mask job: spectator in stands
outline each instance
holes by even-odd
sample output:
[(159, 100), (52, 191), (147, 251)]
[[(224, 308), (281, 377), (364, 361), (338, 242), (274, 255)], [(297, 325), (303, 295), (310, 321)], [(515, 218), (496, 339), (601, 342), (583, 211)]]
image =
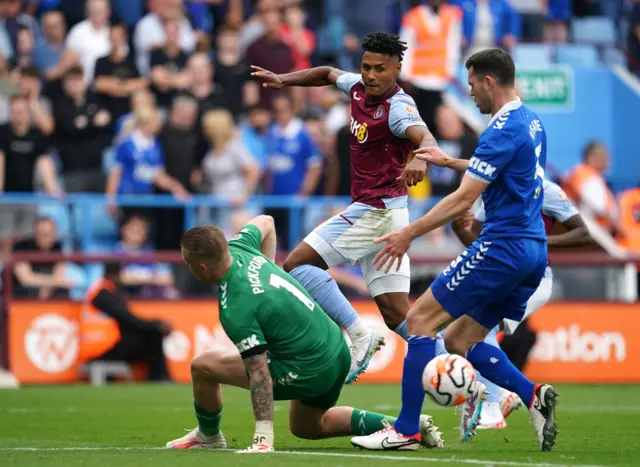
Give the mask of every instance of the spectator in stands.
[(65, 73), (63, 80), (64, 95), (54, 102), (55, 134), (66, 190), (70, 192), (104, 192), (104, 174), (102, 168), (102, 154), (108, 143), (108, 128), (111, 122), (111, 115), (93, 91), (89, 91), (81, 69), (74, 66)]
[(120, 23), (111, 26), (110, 31), (111, 53), (98, 59), (95, 68), (95, 89), (111, 115), (112, 121), (115, 121), (130, 111), (130, 99), (133, 94), (147, 87), (147, 80), (139, 75), (133, 55), (129, 52), (128, 33), (125, 25)]
[[(14, 96), (10, 102), (10, 119), (8, 124), (0, 126), (0, 194), (17, 192), (30, 193), (35, 192), (34, 183), (36, 172), (40, 175), (46, 191), (51, 195), (60, 196), (62, 191), (58, 184), (52, 159), (48, 153), (48, 141), (38, 129), (33, 127), (30, 116), (29, 102), (24, 96)], [(2, 205), (0, 212), (0, 256), (4, 256), (9, 250), (14, 239), (22, 235), (29, 234), (33, 226), (33, 222), (36, 216), (36, 207), (28, 205)]]
[(167, 21), (178, 21), (179, 25), (179, 38), (180, 48), (188, 54), (193, 52), (196, 47), (196, 36), (189, 21), (184, 15), (181, 9), (181, 4), (180, 0), (149, 0), (149, 13), (143, 17), (137, 25), (134, 34), (134, 43), (138, 68), (144, 76), (149, 72), (150, 52), (155, 48), (162, 47), (166, 40), (165, 31), (163, 23)]
[(278, 0), (257, 0), (256, 5), (255, 14), (248, 18), (241, 28), (239, 35), (239, 46), (238, 51), (240, 55), (244, 56), (246, 53), (249, 46), (254, 42), (265, 34), (266, 30), (264, 19), (264, 14), (270, 11), (278, 11), (280, 7)]
[(215, 80), (224, 91), (227, 102), (227, 107), (237, 121), (248, 106), (257, 104), (259, 100), (259, 85), (251, 79), (249, 66), (238, 53), (238, 31), (224, 26), (217, 35), (217, 46), (215, 58)]
[[(332, 149), (328, 154), (330, 154), (328, 171), (333, 174), (328, 179), (329, 184), (325, 194), (330, 195), (347, 197), (351, 197), (351, 179), (350, 156), (350, 138), (351, 134), (349, 125), (343, 125), (335, 134), (331, 141), (333, 145)], [(351, 114), (350, 106), (341, 106), (342, 111), (346, 117), (350, 118)]]
[(49, 99), (41, 95), (42, 86), (42, 82), (35, 67), (28, 66), (19, 71), (18, 85), (20, 93), (27, 99), (29, 103), (31, 119), (36, 128), (48, 137), (53, 133), (55, 126), (54, 119), (52, 113), (52, 106)]
[[(317, 187), (321, 177), (323, 160), (318, 147), (316, 146), (301, 120), (295, 116), (291, 101), (286, 94), (278, 94), (273, 102), (274, 114), (276, 122), (271, 129), (269, 146), (270, 150), (269, 159), (269, 181), (266, 193), (276, 195), (295, 195), (304, 197), (312, 195)], [(290, 242), (298, 239), (289, 239), (289, 210), (269, 208), (265, 212), (274, 218), (281, 245), (285, 248), (291, 247)]]
[[(164, 161), (166, 173), (191, 191), (200, 181), (196, 176), (199, 168), (201, 157), (197, 152), (199, 146), (197, 136), (194, 131), (197, 113), (197, 103), (192, 97), (182, 95), (175, 98), (167, 121), (159, 134), (159, 138), (164, 154)], [(163, 227), (157, 231), (156, 247), (160, 250), (178, 250), (185, 226), (184, 209), (180, 208), (159, 208), (157, 214), (158, 224)], [(164, 192), (158, 188), (157, 191)]]
[(196, 53), (189, 58), (188, 63), (188, 71), (190, 78), (190, 94), (195, 98), (198, 103), (198, 120), (201, 120), (202, 116), (210, 110), (227, 106), (227, 100), (220, 85), (215, 82), (213, 65), (208, 55), (203, 53)]
[(38, 70), (41, 76), (48, 82), (59, 80), (69, 68), (81, 66), (80, 57), (78, 53), (72, 50), (67, 50), (65, 46), (66, 28), (64, 17), (59, 11), (51, 11), (44, 14), (41, 19), (43, 38), (36, 44), (33, 54), (33, 64)]
[[(262, 20), (265, 26), (265, 34), (250, 45), (247, 50), (246, 60), (248, 64), (258, 66), (269, 70), (277, 74), (288, 73), (294, 70), (295, 64), (291, 48), (282, 40), (282, 16), (279, 10), (275, 9), (269, 9), (262, 13)], [(277, 91), (273, 89), (260, 86), (260, 105), (271, 107), (273, 99)]]
[(29, 29), (33, 34), (34, 38), (38, 39), (40, 33), (37, 21), (29, 14), (23, 11), (23, 4), (22, 0), (2, 0), (2, 16), (4, 20), (4, 27), (7, 33), (11, 43), (11, 48), (14, 52), (18, 47), (18, 37), (19, 31), (23, 28)]
[(236, 232), (241, 226), (243, 221), (247, 216), (241, 210), (247, 199), (254, 194), (260, 175), (259, 166), (243, 144), (236, 130), (232, 115), (226, 110), (221, 109), (208, 111), (203, 117), (202, 122), (203, 130), (210, 144), (210, 148), (205, 157), (202, 164), (204, 191), (217, 197), (229, 199), (231, 204), (232, 210), (224, 208), (214, 210), (214, 223), (227, 231)]
[[(24, 296), (46, 300), (50, 298), (68, 298), (68, 290), (75, 286), (66, 276), (66, 264), (62, 262), (41, 262), (34, 260), (32, 261), (18, 261), (14, 266), (13, 271), (15, 288), (14, 293), (18, 296)], [(14, 252), (25, 253), (61, 253), (62, 247), (57, 237), (56, 225), (53, 220), (47, 217), (41, 217), (36, 219), (33, 225), (33, 237), (17, 242), (14, 247)]]
[(563, 187), (568, 196), (574, 201), (583, 215), (590, 215), (594, 217), (600, 226), (610, 233), (615, 233), (619, 231), (619, 215), (615, 198), (605, 179), (604, 174), (610, 166), (610, 156), (607, 148), (603, 143), (596, 141), (589, 142), (583, 152), (583, 162), (570, 170), (563, 183)]
[(87, 0), (86, 7), (86, 19), (75, 25), (69, 32), (66, 43), (66, 47), (71, 50), (75, 51), (79, 54), (82, 65), (85, 80), (88, 84), (93, 81), (95, 64), (99, 58), (109, 54), (111, 47), (110, 40), (109, 19), (111, 14), (108, 0)]
[(299, 5), (294, 5), (286, 8), (284, 15), (285, 22), (282, 27), (282, 36), (283, 40), (292, 50), (294, 62), (294, 68), (296, 71), (306, 69), (312, 67), (310, 57), (315, 48), (315, 34), (310, 30), (305, 27), (306, 15)]
[(521, 20), (519, 15), (507, 0), (449, 0), (447, 4), (459, 6), (463, 13), (462, 25), (463, 31), (463, 48), (468, 56), (485, 49), (499, 47), (510, 50), (516, 43), (521, 31)]
[(442, 0), (427, 0), (426, 2), (411, 9), (403, 18), (400, 33), (401, 39), (407, 42), (408, 48), (404, 58), (400, 79), (408, 84), (405, 89), (413, 96), (420, 113), (428, 127), (434, 131), (436, 110), (443, 102), (442, 94), (449, 82), (455, 78), (462, 45), (462, 12), (458, 6), (444, 4)]
[[(169, 192), (175, 196), (184, 199), (188, 197), (188, 192), (178, 181), (167, 175), (164, 169), (163, 154), (156, 136), (160, 128), (160, 118), (157, 110), (146, 107), (136, 112), (136, 126), (134, 131), (127, 137), (120, 141), (116, 148), (115, 161), (109, 172), (106, 191), (110, 212), (115, 213), (115, 194), (150, 194), (157, 187)], [(135, 207), (123, 208), (125, 217), (141, 210)]]
[[(107, 350), (95, 357), (94, 361), (122, 361), (130, 363), (145, 360), (148, 364), (148, 380), (156, 382), (166, 382), (171, 380), (168, 372), (167, 365), (163, 350), (163, 338), (171, 334), (172, 330), (171, 325), (163, 321), (157, 320), (145, 320), (137, 317), (130, 311), (120, 278), (120, 264), (107, 264), (105, 271), (105, 277), (92, 288), (87, 298), (88, 303), (93, 306), (88, 311), (92, 314), (102, 313), (113, 319), (118, 327), (107, 334)], [(95, 319), (102, 319), (99, 314)]]
[(271, 114), (270, 110), (259, 105), (255, 105), (248, 108), (246, 120), (240, 129), (240, 137), (243, 143), (252, 155), (263, 172), (266, 168), (268, 155), (268, 130), (271, 123)]
[[(135, 115), (137, 111), (145, 107), (156, 108), (156, 101), (154, 95), (147, 87), (132, 94), (130, 101), (130, 112), (120, 117), (116, 122), (114, 132), (114, 144), (118, 144), (123, 139), (130, 134), (135, 128)], [(162, 121), (164, 118), (164, 114), (160, 108), (158, 111)]]
[(521, 32), (521, 37), (524, 42), (541, 42), (543, 38), (543, 30), (547, 13), (547, 8), (548, 0), (509, 0), (510, 4), (520, 16), (522, 25)]
[(343, 10), (342, 16), (345, 22), (346, 33), (343, 39), (343, 45), (345, 50), (349, 52), (352, 58), (352, 68), (358, 70), (360, 66), (361, 42), (365, 35), (373, 31), (390, 32), (395, 32), (392, 17), (392, 11), (398, 11), (405, 12), (409, 10), (411, 2), (407, 0), (353, 0), (346, 2), (341, 2)]
[[(140, 261), (123, 263), (119, 278), (121, 284), (130, 296), (134, 296), (138, 298), (155, 298), (176, 299), (180, 297), (174, 286), (174, 278), (172, 269), (169, 265), (156, 262)], [(151, 253), (155, 250), (150, 243), (149, 234), (149, 222), (145, 217), (138, 215), (132, 215), (126, 218), (121, 228), (121, 241), (116, 245), (115, 254), (133, 256), (147, 253)]]
[(561, 43), (566, 43), (568, 39), (568, 25), (572, 16), (571, 0), (548, 0), (547, 5), (547, 20), (544, 29), (544, 39), (546, 42)]
[(21, 27), (18, 31), (16, 48), (11, 63), (12, 67), (17, 69), (18, 71), (33, 64), (33, 54), (35, 43), (35, 39), (33, 31), (29, 28)]
[(167, 109), (171, 106), (176, 93), (189, 88), (191, 81), (191, 76), (186, 70), (188, 55), (180, 46), (180, 22), (176, 20), (172, 20), (164, 23), (164, 28), (166, 40), (163, 46), (151, 51), (150, 60), (150, 79), (152, 84), (152, 88), (156, 96), (158, 105), (162, 108)]
[(629, 70), (633, 72), (640, 77), (640, 0), (634, 0), (631, 9), (629, 20), (629, 29), (627, 39), (627, 47), (630, 58), (628, 64)]

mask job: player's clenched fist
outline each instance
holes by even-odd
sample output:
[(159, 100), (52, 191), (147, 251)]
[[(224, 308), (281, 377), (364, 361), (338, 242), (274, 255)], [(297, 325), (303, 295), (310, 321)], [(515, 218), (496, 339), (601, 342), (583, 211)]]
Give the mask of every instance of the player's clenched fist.
[(402, 183), (405, 183), (409, 187), (417, 185), (424, 178), (427, 166), (425, 162), (414, 158), (411, 162), (408, 163), (400, 176), (396, 180)]
[(250, 74), (254, 77), (261, 79), (263, 82), (263, 87), (271, 88), (276, 89), (281, 89), (284, 85), (283, 79), (278, 75), (270, 71), (257, 66), (252, 65), (251, 67), (254, 71)]

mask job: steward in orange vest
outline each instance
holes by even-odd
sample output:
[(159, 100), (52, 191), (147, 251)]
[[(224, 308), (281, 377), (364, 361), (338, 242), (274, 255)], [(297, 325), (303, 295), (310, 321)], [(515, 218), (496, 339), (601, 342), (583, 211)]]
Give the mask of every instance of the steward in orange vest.
[(127, 301), (119, 285), (120, 264), (107, 264), (104, 278), (98, 280), (89, 290), (86, 296), (81, 319), (81, 342), (80, 357), (83, 362), (96, 360), (103, 361), (119, 361), (130, 362), (147, 360), (149, 364), (149, 381), (170, 381), (162, 344), (164, 337), (170, 334), (171, 326), (167, 323), (157, 320), (142, 320), (130, 312)]

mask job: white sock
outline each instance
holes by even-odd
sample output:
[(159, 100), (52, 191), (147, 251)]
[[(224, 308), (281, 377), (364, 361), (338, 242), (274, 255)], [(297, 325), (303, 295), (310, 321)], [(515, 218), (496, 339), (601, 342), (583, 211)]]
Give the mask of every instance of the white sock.
[(370, 331), (359, 316), (346, 330), (347, 333), (351, 341), (357, 340), (369, 335)]

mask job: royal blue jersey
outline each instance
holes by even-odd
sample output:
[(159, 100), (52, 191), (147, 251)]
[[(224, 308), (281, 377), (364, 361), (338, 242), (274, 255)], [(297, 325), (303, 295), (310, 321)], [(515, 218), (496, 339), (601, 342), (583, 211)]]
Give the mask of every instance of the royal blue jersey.
[(543, 198), (543, 184), (546, 161), (546, 133), (538, 116), (518, 100), (506, 104), (491, 120), (488, 127), (480, 137), (477, 148), (469, 163), (467, 175), (489, 184), (482, 194), (482, 198), (486, 212), (486, 218), (481, 236), (485, 239), (505, 237), (516, 238), (528, 238), (546, 240), (545, 229), (541, 213)]
[(150, 139), (144, 138), (139, 132), (134, 132), (120, 142), (116, 148), (115, 165), (121, 168), (121, 177), (118, 189), (118, 194), (148, 194), (153, 192), (155, 179), (160, 171), (164, 168), (162, 147), (156, 139)]
[(268, 164), (271, 174), (271, 187), (270, 194), (279, 195), (294, 195), (299, 193), (308, 169), (322, 165), (322, 156), (318, 148), (305, 128), (302, 120), (294, 119), (284, 128), (277, 124), (273, 125), (269, 132), (269, 146)]

